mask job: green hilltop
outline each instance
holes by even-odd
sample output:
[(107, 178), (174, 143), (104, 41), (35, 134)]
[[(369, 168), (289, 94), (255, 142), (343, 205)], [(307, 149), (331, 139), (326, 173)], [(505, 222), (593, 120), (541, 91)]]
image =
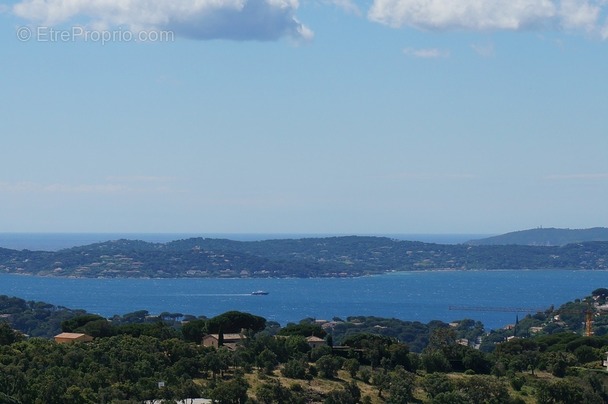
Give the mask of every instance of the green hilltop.
[(477, 240), (471, 240), (466, 244), (475, 245), (518, 245), (541, 246), (563, 246), (568, 244), (597, 241), (608, 241), (608, 228), (602, 227), (594, 227), (596, 228), (580, 229), (539, 228), (512, 232), (500, 235)]

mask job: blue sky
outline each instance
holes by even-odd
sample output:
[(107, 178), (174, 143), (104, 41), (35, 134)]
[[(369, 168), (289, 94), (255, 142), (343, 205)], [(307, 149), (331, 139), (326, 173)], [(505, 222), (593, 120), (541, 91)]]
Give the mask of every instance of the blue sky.
[(608, 3), (598, 0), (374, 0), (365, 2), (306, 0), (198, 0), (194, 1), (128, 0), (25, 0), (0, 3), (0, 231), (14, 232), (344, 233), (349, 234), (429, 233), (500, 233), (540, 226), (578, 228), (608, 226), (608, 79)]

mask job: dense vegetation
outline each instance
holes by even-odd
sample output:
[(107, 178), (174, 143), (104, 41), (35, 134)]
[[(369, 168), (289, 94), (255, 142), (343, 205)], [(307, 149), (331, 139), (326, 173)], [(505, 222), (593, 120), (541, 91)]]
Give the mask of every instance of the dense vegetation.
[[(583, 336), (569, 327), (582, 328), (577, 318), (567, 316), (584, 308), (596, 310), (596, 330), (602, 330), (608, 289), (599, 288), (588, 298), (566, 304), (557, 309), (526, 317), (485, 350), (476, 349), (478, 340), (487, 338), (479, 322), (464, 320), (450, 324), (432, 322), (427, 325), (377, 317), (354, 317), (321, 323), (309, 318), (284, 327), (248, 313), (228, 312), (210, 319), (177, 313), (166, 313), (156, 316), (140, 311), (109, 319), (63, 308), (65, 318), (60, 325), (63, 331), (88, 333), (96, 338), (88, 343), (58, 344), (47, 338), (26, 338), (7, 323), (0, 321), (0, 403), (140, 403), (149, 400), (179, 400), (205, 396), (219, 403), (450, 403), (602, 403), (608, 401), (608, 375), (601, 365), (608, 347), (608, 334)], [(201, 336), (210, 332), (222, 334), (228, 332), (240, 331), (244, 339), (236, 349), (202, 347)], [(1, 297), (3, 310), (12, 312), (5, 320), (20, 318), (22, 312), (53, 311), (52, 307), (15, 298)], [(326, 344), (312, 348), (306, 339), (312, 335), (325, 338)], [(538, 324), (539, 331), (530, 333), (531, 324)], [(32, 322), (45, 322), (33, 314)], [(409, 337), (414, 345), (404, 342)]]
[[(331, 327), (331, 334), (334, 340), (339, 341), (346, 340), (352, 336), (363, 334), (373, 334), (392, 338), (407, 344), (410, 350), (414, 352), (421, 352), (428, 344), (432, 334), (438, 329), (442, 328), (446, 328), (450, 325), (441, 321), (435, 320), (426, 324), (416, 321), (407, 321), (391, 318), (392, 319), (369, 316), (354, 316), (346, 318), (346, 321), (339, 321), (330, 323)], [(452, 328), (456, 339), (465, 339), (474, 344), (484, 333), (483, 323), (469, 319), (465, 319), (452, 323)]]
[(85, 310), (75, 310), (42, 302), (25, 301), (19, 298), (0, 295), (0, 320), (8, 323), (14, 328), (26, 335), (34, 337), (43, 337), (50, 338), (58, 333), (61, 328), (61, 323), (74, 317), (86, 314)]
[(141, 241), (122, 240), (100, 243), (53, 252), (0, 249), (0, 272), (49, 276), (94, 277), (318, 277), (357, 276), (395, 271), (450, 269), (456, 270), (483, 269), (606, 269), (608, 265), (608, 242), (588, 242), (555, 247), (512, 245), (489, 246), (447, 245), (395, 240), (381, 237), (359, 237), (353, 236), (288, 240), (272, 240), (252, 242), (196, 238), (165, 243), (149, 243)]

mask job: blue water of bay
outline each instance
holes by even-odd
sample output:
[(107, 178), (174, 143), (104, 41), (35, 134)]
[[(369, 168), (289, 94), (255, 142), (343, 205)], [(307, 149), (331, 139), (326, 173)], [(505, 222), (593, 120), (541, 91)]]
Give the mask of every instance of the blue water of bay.
[[(398, 318), (404, 320), (427, 322), (435, 319), (445, 321), (468, 318), (482, 321), (488, 329), (495, 329), (514, 322), (517, 314), (520, 318), (526, 313), (455, 310), (449, 306), (479, 306), (487, 308), (525, 307), (532, 308), (546, 308), (589, 295), (595, 288), (608, 287), (608, 271), (546, 270), (525, 271), (519, 270), (502, 270), (498, 271), (438, 271), (394, 273), (369, 277), (337, 279), (79, 279), (21, 276), (0, 274), (0, 293), (29, 300), (42, 301), (71, 308), (79, 308), (105, 316), (124, 314), (138, 310), (146, 310), (153, 314), (164, 312), (212, 316), (231, 310), (245, 311), (280, 323), (297, 322), (304, 318), (328, 319), (359, 315)], [(265, 296), (251, 296), (251, 291), (264, 290), (270, 293)]]

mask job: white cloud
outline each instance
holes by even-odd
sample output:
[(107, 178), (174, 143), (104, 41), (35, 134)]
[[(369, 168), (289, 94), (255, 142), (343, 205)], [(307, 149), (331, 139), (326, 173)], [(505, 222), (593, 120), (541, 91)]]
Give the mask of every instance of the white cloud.
[(165, 176), (153, 176), (137, 175), (132, 176), (110, 176), (105, 179), (109, 182), (124, 182), (155, 183), (163, 183), (175, 181), (175, 177)]
[(600, 21), (608, 6), (606, 0), (444, 0), (374, 0), (367, 17), (372, 21), (396, 28), (409, 27), (432, 30), (460, 29), (465, 30), (523, 30), (547, 28), (554, 29), (579, 30), (608, 34), (608, 25), (601, 26)]
[(562, 0), (560, 6), (559, 13), (562, 19), (563, 27), (571, 29), (583, 29), (588, 31), (592, 31), (596, 24), (600, 15), (601, 9), (600, 5), (592, 5), (585, 1), (575, 0)]
[(398, 173), (394, 173), (382, 175), (374, 176), (369, 176), (365, 178), (368, 178), (386, 180), (422, 180), (426, 181), (441, 180), (463, 180), (461, 181), (471, 180), (480, 178), (476, 175), (465, 173), (427, 173), (405, 172), (400, 172)]
[(556, 11), (553, 2), (549, 0), (462, 0), (458, 1), (448, 0), (375, 0), (369, 13), (369, 17), (374, 21), (396, 27), (407, 25), (423, 28), (434, 29), (449, 29), (453, 28), (474, 29), (518, 29), (555, 16)]
[(403, 51), (406, 56), (417, 58), (428, 59), (446, 58), (449, 57), (449, 52), (447, 51), (434, 48), (419, 49), (409, 48), (405, 48)]
[(551, 175), (544, 178), (547, 180), (604, 180), (608, 179), (608, 173), (584, 173), (580, 174), (571, 174)]
[(55, 183), (51, 184), (43, 184), (32, 182), (0, 182), (0, 192), (7, 193), (103, 193), (101, 194), (114, 193), (128, 191), (128, 188), (122, 185), (112, 184), (80, 184), (76, 185)]
[(5, 193), (16, 193), (31, 192), (36, 190), (39, 186), (33, 183), (27, 182), (18, 182), (14, 183), (4, 182), (0, 182), (0, 192)]
[(55, 193), (75, 193), (79, 194), (84, 193), (86, 194), (91, 193), (98, 193), (103, 194), (123, 192), (128, 190), (128, 188), (122, 185), (112, 184), (76, 185), (60, 184), (51, 184), (47, 185), (40, 186), (40, 191), (44, 192)]
[(493, 43), (489, 42), (485, 42), (487, 43), (477, 43), (471, 44), (471, 48), (479, 55), (483, 57), (489, 57), (493, 56), (495, 52), (495, 48)]
[(122, 181), (117, 178), (111, 182), (95, 184), (38, 183), (36, 182), (0, 182), (0, 193), (11, 194), (29, 194), (33, 193), (56, 194), (114, 194), (137, 193), (169, 193), (182, 192), (170, 188), (165, 183), (170, 180), (165, 180), (164, 177), (139, 177), (128, 179), (126, 176)]
[(295, 18), (295, 12), (299, 5), (298, 0), (205, 0), (177, 1), (155, 0), (22, 0), (13, 7), (14, 14), (26, 20), (47, 25), (55, 25), (75, 21), (98, 29), (114, 27), (127, 27), (134, 32), (143, 31), (171, 31), (178, 35), (198, 39), (267, 40), (275, 40), (285, 36), (307, 41), (312, 37), (312, 32)]
[(360, 16), (362, 13), (359, 7), (351, 0), (326, 0), (325, 2), (333, 5), (337, 7), (350, 14), (354, 14), (355, 15)]

